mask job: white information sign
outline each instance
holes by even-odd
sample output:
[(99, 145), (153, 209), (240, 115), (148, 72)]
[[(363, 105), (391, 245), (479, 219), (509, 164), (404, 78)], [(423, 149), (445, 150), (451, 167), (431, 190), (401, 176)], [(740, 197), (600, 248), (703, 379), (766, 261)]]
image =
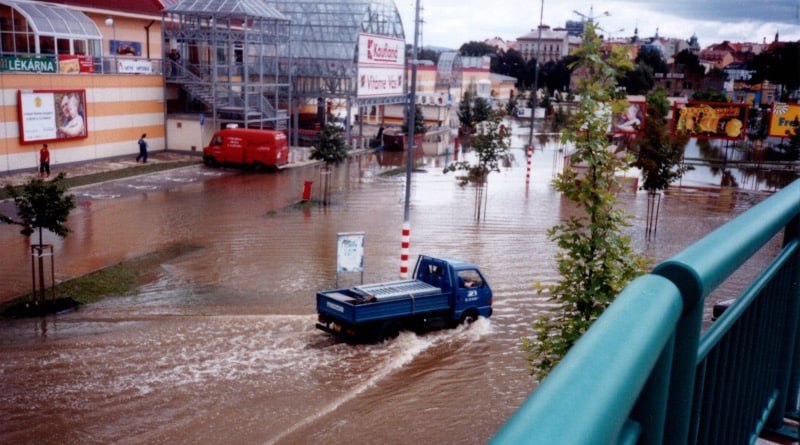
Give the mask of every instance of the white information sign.
[(57, 133), (55, 97), (53, 92), (22, 92), (20, 95), (22, 134), (23, 141), (36, 141), (57, 139)]
[(362, 232), (353, 232), (349, 233), (339, 233), (337, 239), (337, 273), (346, 272), (363, 272), (364, 268), (364, 240), (365, 234)]
[(359, 46), (357, 92), (357, 97), (379, 97), (403, 95), (403, 89), (405, 82), (405, 40), (370, 34), (359, 34)]
[(148, 60), (135, 60), (117, 59), (117, 69), (118, 73), (135, 74), (151, 74), (153, 71), (152, 67), (152, 63)]

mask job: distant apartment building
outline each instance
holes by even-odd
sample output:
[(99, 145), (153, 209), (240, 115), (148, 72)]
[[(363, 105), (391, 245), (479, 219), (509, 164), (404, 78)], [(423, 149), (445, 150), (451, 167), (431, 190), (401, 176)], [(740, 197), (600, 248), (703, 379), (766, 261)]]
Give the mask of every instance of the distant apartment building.
[(715, 68), (724, 69), (730, 65), (736, 63), (745, 64), (769, 46), (765, 44), (753, 43), (737, 43), (726, 41), (720, 43), (713, 44), (700, 51), (699, 55), (701, 62), (709, 68)]
[(534, 58), (538, 53), (541, 63), (546, 63), (552, 61), (557, 61), (570, 54), (571, 51), (579, 47), (581, 41), (580, 37), (572, 35), (564, 28), (551, 28), (545, 24), (524, 35), (517, 38), (517, 43), (516, 48), (520, 53), (526, 62)]

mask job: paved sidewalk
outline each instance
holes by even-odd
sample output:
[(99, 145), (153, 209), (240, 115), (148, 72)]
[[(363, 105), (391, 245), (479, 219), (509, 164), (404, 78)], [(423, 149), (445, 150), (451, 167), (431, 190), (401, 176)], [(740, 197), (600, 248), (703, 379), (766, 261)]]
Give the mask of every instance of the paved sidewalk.
[[(149, 165), (163, 163), (192, 162), (202, 163), (202, 152), (158, 151), (153, 151), (149, 153), (147, 164), (138, 163), (135, 159), (135, 153), (128, 156), (86, 161), (68, 164), (51, 164), (51, 178), (60, 172), (65, 172), (68, 177), (76, 177), (145, 165)], [(295, 168), (322, 162), (309, 159), (311, 147), (290, 147), (289, 163), (283, 168)], [(38, 177), (38, 171), (31, 169), (27, 169), (8, 173), (0, 173), (0, 189), (6, 184), (20, 185), (32, 178)], [(349, 151), (351, 156), (369, 153), (374, 150), (369, 149)]]
[[(155, 151), (149, 153), (147, 164), (136, 162), (134, 154), (128, 156), (86, 161), (68, 164), (51, 164), (51, 178), (61, 172), (65, 172), (68, 177), (83, 176), (91, 174), (118, 170), (143, 165), (185, 161), (202, 163), (202, 158), (200, 154), (188, 152), (184, 153), (176, 152)], [(38, 171), (31, 169), (27, 169), (8, 173), (0, 173), (0, 186), (7, 184), (20, 185), (32, 178), (38, 177)]]

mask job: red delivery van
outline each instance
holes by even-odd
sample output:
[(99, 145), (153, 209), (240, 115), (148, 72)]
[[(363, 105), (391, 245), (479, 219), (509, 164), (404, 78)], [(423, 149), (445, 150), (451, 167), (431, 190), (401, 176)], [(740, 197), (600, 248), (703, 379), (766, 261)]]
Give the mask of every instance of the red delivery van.
[(251, 129), (243, 129), (235, 128), (217, 131), (213, 136), (209, 145), (203, 149), (203, 159), (206, 165), (229, 164), (234, 164), (251, 166), (257, 170), (262, 170), (268, 167), (279, 167), (288, 163), (289, 150), (286, 136), (282, 131)]

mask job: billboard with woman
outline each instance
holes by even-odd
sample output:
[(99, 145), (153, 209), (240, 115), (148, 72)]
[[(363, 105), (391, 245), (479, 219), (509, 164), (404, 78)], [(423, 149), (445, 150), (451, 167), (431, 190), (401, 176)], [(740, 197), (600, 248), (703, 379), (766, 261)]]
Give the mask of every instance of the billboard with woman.
[(20, 137), (22, 143), (33, 143), (84, 138), (88, 136), (86, 109), (85, 90), (20, 90), (18, 94)]

